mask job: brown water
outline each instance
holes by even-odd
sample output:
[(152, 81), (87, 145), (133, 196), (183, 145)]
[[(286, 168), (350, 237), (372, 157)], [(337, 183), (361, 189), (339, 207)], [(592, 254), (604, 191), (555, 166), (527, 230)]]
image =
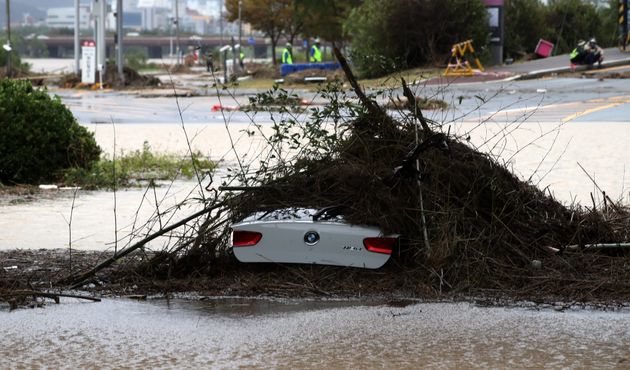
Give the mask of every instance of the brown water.
[(445, 303), (421, 304), (398, 308), (353, 301), (318, 301), (223, 299), (204, 301), (150, 301), (106, 300), (100, 303), (85, 303), (67, 299), (60, 304), (34, 310), (0, 311), (0, 368), (7, 368), (280, 368), (437, 368), (441, 369), (482, 368), (618, 369), (630, 368), (630, 311), (608, 312), (573, 310), (561, 312), (520, 308), (480, 308), (464, 303), (451, 304)]

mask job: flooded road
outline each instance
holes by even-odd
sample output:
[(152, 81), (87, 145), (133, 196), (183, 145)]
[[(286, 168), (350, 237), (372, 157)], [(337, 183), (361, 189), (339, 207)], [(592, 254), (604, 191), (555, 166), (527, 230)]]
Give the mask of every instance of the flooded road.
[(313, 301), (226, 299), (203, 301), (153, 301), (105, 300), (100, 303), (81, 303), (68, 299), (59, 304), (33, 310), (0, 311), (0, 368), (237, 368), (433, 368), (448, 369), (471, 368), (575, 368), (620, 369), (630, 367), (630, 312), (596, 312), (579, 310), (560, 312), (519, 308), (479, 308), (466, 303), (418, 304), (402, 308), (348, 301)]
[[(591, 90), (584, 87), (585, 81), (577, 79), (552, 79), (499, 84), (476, 84), (426, 88), (427, 95), (434, 94), (452, 102), (458, 93), (465, 98), (448, 111), (426, 111), (426, 116), (446, 124), (443, 129), (485, 152), (490, 153), (516, 173), (567, 204), (577, 202), (591, 206), (591, 195), (596, 202), (602, 201), (601, 188), (613, 199), (629, 203), (630, 185), (630, 152), (624, 149), (630, 140), (630, 126), (625, 118), (630, 114), (630, 90), (621, 80), (594, 81)], [(114, 92), (60, 90), (58, 92), (80, 122), (95, 134), (96, 140), (108, 155), (142, 149), (146, 140), (154, 151), (185, 155), (190, 147), (219, 162), (220, 170), (237, 169), (237, 161), (246, 167), (259, 165), (260, 153), (268, 151), (267, 138), (271, 135), (273, 123), (268, 113), (212, 112), (210, 107), (220, 99), (216, 96), (171, 98), (165, 97), (149, 98)], [(0, 234), (0, 249), (23, 248), (61, 248), (69, 246), (69, 232), (68, 221), (72, 207), (73, 192), (65, 191), (52, 198), (33, 202), (0, 202), (0, 228), (12, 231)], [(74, 212), (72, 240), (75, 248), (100, 250), (110, 248), (115, 238), (114, 205), (113, 192), (78, 191)], [(187, 197), (197, 186), (193, 181), (176, 181), (173, 189), (159, 188), (147, 198), (146, 189), (126, 189), (118, 192), (116, 213), (119, 236), (129, 233), (134, 222), (144, 222), (155, 212), (154, 199), (167, 199), (160, 209), (173, 205)], [(227, 104), (243, 104), (247, 96), (222, 99)], [(180, 211), (182, 218), (195, 211), (191, 208)], [(179, 118), (177, 102), (183, 112)]]
[[(117, 235), (119, 241), (118, 248), (128, 242), (130, 234), (139, 235), (159, 229), (159, 224), (150, 220), (158, 220), (157, 213), (161, 214), (189, 198), (201, 198), (198, 184), (193, 181), (177, 181), (172, 184), (164, 182), (157, 188), (133, 188), (116, 191), (116, 203), (114, 203), (114, 193), (109, 191), (78, 191), (75, 198), (74, 190), (52, 190), (46, 192), (48, 199), (28, 201), (19, 201), (7, 204), (0, 203), (0, 230), (11, 230), (0, 234), (0, 250), (12, 249), (67, 248), (71, 244), (73, 248), (88, 250), (114, 250)], [(179, 208), (173, 217), (171, 213), (162, 216), (165, 223), (170, 219), (179, 220), (201, 209), (199, 201)], [(162, 246), (160, 239), (153, 246)]]

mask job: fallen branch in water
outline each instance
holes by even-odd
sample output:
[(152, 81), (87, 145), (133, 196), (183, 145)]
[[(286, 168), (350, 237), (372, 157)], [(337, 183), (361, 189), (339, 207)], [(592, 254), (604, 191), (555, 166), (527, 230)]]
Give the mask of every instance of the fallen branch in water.
[(45, 292), (32, 290), (14, 290), (16, 291), (2, 292), (0, 294), (0, 299), (9, 303), (11, 310), (18, 308), (18, 299), (24, 299), (28, 297), (39, 297), (52, 299), (56, 304), (60, 303), (60, 297), (82, 299), (97, 302), (102, 300), (99, 298), (88, 296), (72, 294), (58, 293)]

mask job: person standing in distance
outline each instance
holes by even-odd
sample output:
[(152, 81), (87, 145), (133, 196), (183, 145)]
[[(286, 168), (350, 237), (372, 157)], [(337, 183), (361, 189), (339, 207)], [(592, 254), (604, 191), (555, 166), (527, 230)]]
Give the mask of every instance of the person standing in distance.
[(309, 61), (312, 63), (321, 63), (322, 61), (322, 55), (320, 47), (320, 39), (316, 38), (313, 45), (311, 46), (309, 56)]
[(292, 44), (288, 42), (282, 52), (282, 64), (293, 64), (292, 48)]

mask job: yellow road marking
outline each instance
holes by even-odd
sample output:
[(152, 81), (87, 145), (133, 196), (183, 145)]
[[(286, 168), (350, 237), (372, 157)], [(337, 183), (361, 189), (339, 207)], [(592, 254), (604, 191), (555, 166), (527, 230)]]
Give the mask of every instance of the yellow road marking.
[[(575, 111), (582, 107), (590, 105), (608, 103), (604, 105), (598, 106), (574, 113), (567, 116), (560, 120), (563, 124), (579, 117), (602, 110), (612, 108), (622, 104), (630, 103), (630, 96), (626, 95), (616, 96), (606, 98), (596, 98), (584, 101), (580, 101), (563, 103), (551, 104), (543, 106), (530, 106), (503, 110), (484, 116), (483, 120), (495, 118), (501, 118), (508, 115), (520, 114), (525, 115), (529, 113), (540, 113), (548, 116), (550, 112), (557, 114), (563, 115), (571, 111)], [(554, 122), (557, 119), (553, 118)]]
[(561, 123), (565, 123), (585, 115), (617, 106), (623, 104), (623, 103), (619, 102), (621, 103), (613, 103), (593, 108), (572, 114), (566, 117), (561, 120)]

